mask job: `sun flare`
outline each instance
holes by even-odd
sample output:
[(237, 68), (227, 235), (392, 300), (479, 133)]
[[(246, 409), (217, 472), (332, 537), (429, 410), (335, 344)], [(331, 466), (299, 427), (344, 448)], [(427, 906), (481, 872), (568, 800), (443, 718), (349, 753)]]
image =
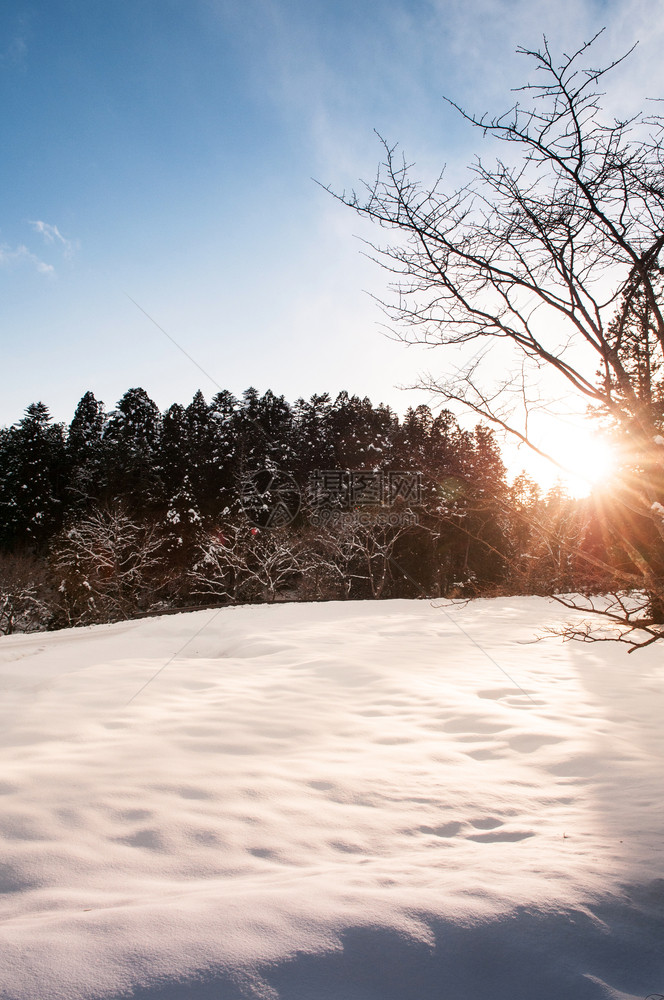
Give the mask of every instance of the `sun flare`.
[(571, 496), (579, 498), (588, 495), (595, 489), (608, 487), (615, 475), (618, 464), (616, 453), (610, 442), (580, 422), (573, 424), (567, 421), (559, 421), (555, 426), (535, 439), (542, 451), (556, 460), (559, 466), (543, 458), (526, 456), (521, 449), (515, 468), (519, 464), (531, 478), (536, 481), (543, 493), (547, 492), (558, 480)]
[(577, 480), (580, 486), (585, 486), (585, 490), (589, 491), (594, 487), (604, 486), (609, 483), (616, 469), (616, 457), (614, 451), (606, 440), (580, 429), (571, 435), (566, 443), (564, 463), (569, 468), (572, 480)]

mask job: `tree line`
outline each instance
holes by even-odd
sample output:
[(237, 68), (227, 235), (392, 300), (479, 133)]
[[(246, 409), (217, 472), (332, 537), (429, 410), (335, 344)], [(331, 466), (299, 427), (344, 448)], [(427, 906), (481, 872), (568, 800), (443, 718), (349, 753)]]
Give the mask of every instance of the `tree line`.
[[(405, 597), (441, 597), (504, 593), (537, 593), (596, 586), (606, 577), (606, 559), (593, 501), (573, 501), (558, 487), (545, 496), (525, 474), (510, 485), (494, 433), (482, 425), (463, 430), (449, 409), (434, 416), (427, 405), (408, 410), (402, 419), (388, 407), (342, 392), (333, 401), (327, 393), (289, 404), (284, 397), (250, 388), (238, 399), (224, 390), (207, 402), (200, 390), (188, 406), (173, 404), (163, 414), (141, 387), (128, 390), (109, 414), (91, 391), (82, 396), (69, 427), (52, 421), (45, 403), (31, 404), (18, 424), (0, 430), (0, 632), (27, 631), (118, 620), (144, 613), (230, 602)], [(350, 473), (374, 474), (418, 473), (422, 490), (387, 502), (381, 495), (354, 503), (341, 493), (322, 517), (314, 483), (324, 474)], [(298, 505), (284, 523), (259, 528), (243, 501), (243, 486), (265, 470), (288, 476), (298, 494)]]

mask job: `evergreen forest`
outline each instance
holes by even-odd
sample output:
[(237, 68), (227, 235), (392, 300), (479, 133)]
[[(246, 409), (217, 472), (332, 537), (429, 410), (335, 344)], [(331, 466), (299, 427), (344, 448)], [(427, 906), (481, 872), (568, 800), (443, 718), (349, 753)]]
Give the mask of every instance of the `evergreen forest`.
[[(143, 388), (132, 388), (109, 413), (90, 390), (81, 398), (69, 426), (54, 422), (45, 403), (33, 403), (15, 425), (0, 430), (0, 635), (108, 622), (170, 610), (254, 602), (405, 598), (448, 598), (602, 590), (611, 555), (602, 536), (599, 498), (573, 499), (559, 485), (544, 495), (524, 473), (510, 484), (494, 432), (483, 425), (463, 430), (449, 409), (434, 415), (426, 405), (411, 409), (401, 418), (386, 406), (342, 392), (334, 400), (326, 393), (290, 404), (284, 397), (250, 388), (239, 399), (222, 390), (208, 402), (199, 390), (187, 407), (176, 403), (162, 413)], [(284, 517), (256, 521), (256, 484), (262, 474), (267, 485), (259, 486), (258, 503), (268, 514), (284, 500), (283, 481), (291, 485)], [(376, 491), (375, 482), (395, 482), (406, 474), (417, 490)], [(354, 493), (348, 485), (353, 475), (375, 489)], [(342, 484), (335, 494), (321, 497), (320, 482)]]

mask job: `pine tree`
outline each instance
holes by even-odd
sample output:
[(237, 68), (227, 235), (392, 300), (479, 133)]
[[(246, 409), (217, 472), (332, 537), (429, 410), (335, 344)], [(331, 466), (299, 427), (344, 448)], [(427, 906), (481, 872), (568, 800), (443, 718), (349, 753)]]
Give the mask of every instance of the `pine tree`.
[(103, 435), (106, 421), (103, 402), (97, 400), (92, 391), (87, 391), (78, 404), (69, 428), (66, 449), (69, 478), (68, 487), (69, 504), (76, 510), (88, 509), (91, 503), (98, 500), (103, 496), (105, 488), (105, 468), (103, 442)]
[(409, 407), (396, 435), (396, 459), (402, 468), (420, 470), (429, 465), (433, 419), (429, 406), (420, 405), (415, 409)]
[(331, 400), (328, 393), (320, 395), (314, 395), (307, 401), (301, 398), (297, 400), (294, 409), (295, 438), (297, 445), (296, 475), (300, 486), (306, 486), (312, 471), (334, 468), (335, 456), (331, 433)]
[(207, 511), (211, 517), (217, 518), (237, 503), (241, 446), (239, 420), (239, 402), (228, 390), (223, 390), (214, 396), (210, 405), (211, 417), (214, 425), (213, 448), (213, 459), (215, 467), (216, 485), (215, 491)]
[(351, 396), (344, 390), (335, 399), (330, 417), (330, 429), (335, 455), (336, 467), (341, 469), (362, 470), (375, 470), (383, 467), (390, 461), (392, 450), (392, 441), (396, 428), (395, 418), (390, 409), (384, 405), (375, 410), (368, 396), (362, 399), (357, 396)]
[(212, 410), (206, 403), (203, 393), (199, 389), (185, 411), (186, 431), (186, 463), (189, 487), (198, 507), (202, 510), (214, 512), (221, 485), (221, 471), (216, 459), (216, 425)]
[(135, 388), (127, 391), (119, 401), (107, 424), (104, 439), (110, 488), (113, 498), (122, 498), (130, 510), (143, 512), (154, 506), (163, 494), (163, 487), (159, 475), (159, 444), (161, 428), (161, 416), (158, 408), (142, 388)]
[(255, 388), (251, 387), (243, 393), (241, 405), (237, 413), (235, 422), (238, 438), (238, 471), (240, 476), (244, 477), (262, 469), (278, 469), (289, 472), (294, 465), (293, 416), (292, 409), (283, 396), (278, 397), (269, 389), (261, 398)]
[(1, 445), (2, 455), (2, 472), (0, 476), (0, 520), (5, 546), (42, 546), (61, 523), (64, 509), (63, 499), (65, 488), (65, 444), (63, 426), (52, 423), (48, 408), (42, 401), (28, 406), (21, 421), (3, 434)]
[[(608, 328), (607, 338), (610, 351), (620, 358), (622, 378), (608, 365), (599, 374), (606, 396), (624, 409), (624, 417), (633, 436), (643, 426), (662, 431), (664, 427), (664, 366), (656, 316), (642, 284), (636, 275), (621, 297), (621, 304)], [(650, 279), (658, 301), (664, 301), (664, 278), (653, 270)]]
[(164, 413), (162, 423), (162, 430), (159, 440), (158, 455), (156, 459), (160, 479), (162, 483), (166, 502), (175, 495), (183, 486), (188, 477), (187, 444), (187, 424), (184, 406), (180, 404), (173, 404)]
[(170, 499), (159, 533), (162, 543), (160, 550), (160, 558), (169, 581), (168, 594), (171, 603), (189, 603), (191, 599), (190, 572), (195, 562), (205, 534), (205, 524), (187, 477), (183, 483)]

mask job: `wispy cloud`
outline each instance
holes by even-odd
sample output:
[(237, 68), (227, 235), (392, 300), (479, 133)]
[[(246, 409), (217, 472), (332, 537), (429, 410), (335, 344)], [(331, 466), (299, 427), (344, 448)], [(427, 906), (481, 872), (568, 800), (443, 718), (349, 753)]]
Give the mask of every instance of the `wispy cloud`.
[(0, 67), (21, 66), (24, 60), (27, 46), (24, 39), (19, 36), (15, 36), (10, 42), (0, 53)]
[[(57, 272), (55, 266), (43, 260), (24, 243), (15, 246), (5, 243), (0, 245), (0, 269), (7, 270), (22, 266), (27, 266), (35, 269), (38, 273), (46, 275), (53, 275)], [(29, 224), (35, 232), (39, 234), (47, 246), (60, 251), (65, 258), (71, 258), (77, 245), (62, 234), (57, 226), (40, 220), (30, 220)]]
[(0, 68), (16, 68), (23, 69), (25, 66), (25, 62), (27, 51), (27, 39), (29, 19), (22, 15), (15, 18), (15, 31), (0, 48)]
[(29, 223), (43, 238), (45, 243), (52, 245), (59, 245), (64, 249), (65, 256), (69, 257), (73, 255), (74, 250), (74, 246), (73, 242), (63, 236), (56, 225), (52, 225), (40, 220), (36, 220)]
[(12, 248), (6, 245), (0, 245), (0, 268), (9, 268), (25, 264), (32, 266), (40, 273), (45, 274), (54, 274), (55, 270), (54, 266), (41, 260), (38, 256), (33, 253), (24, 245), (20, 245), (16, 248)]

